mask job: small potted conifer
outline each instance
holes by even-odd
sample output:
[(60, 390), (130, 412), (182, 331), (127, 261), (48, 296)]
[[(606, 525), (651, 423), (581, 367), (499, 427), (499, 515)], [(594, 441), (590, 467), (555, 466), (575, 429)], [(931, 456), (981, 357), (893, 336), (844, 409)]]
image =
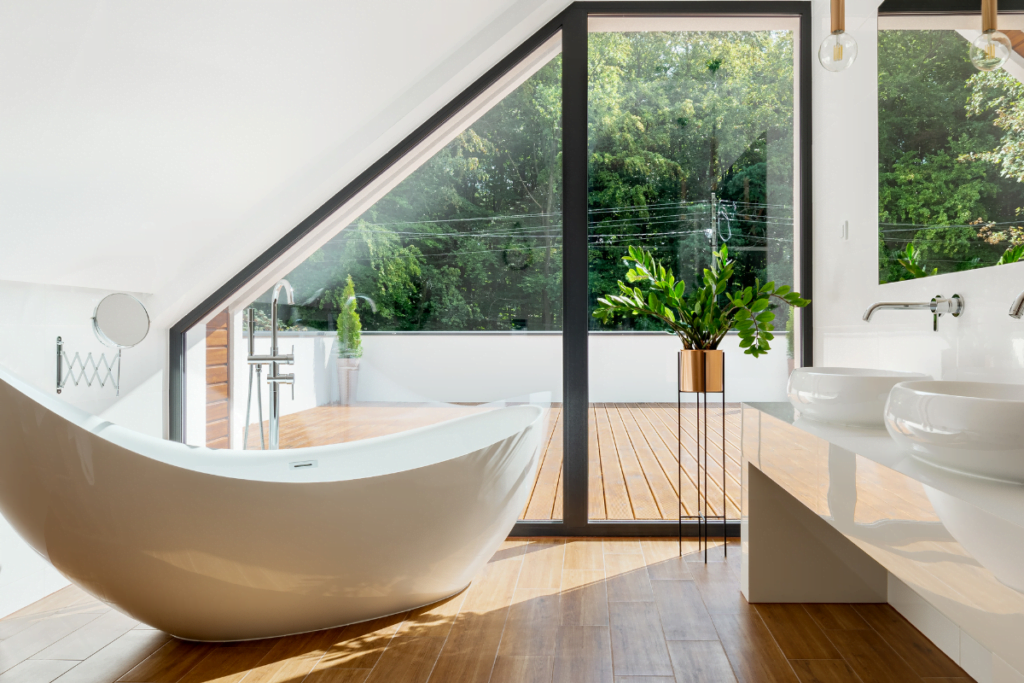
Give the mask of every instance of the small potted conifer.
[(340, 310), (337, 319), (338, 355), (336, 361), (340, 401), (340, 405), (350, 405), (356, 401), (360, 360), (362, 354), (360, 317), (356, 311), (357, 302), (352, 278), (348, 275), (345, 286), (339, 295), (335, 289), (335, 303)]

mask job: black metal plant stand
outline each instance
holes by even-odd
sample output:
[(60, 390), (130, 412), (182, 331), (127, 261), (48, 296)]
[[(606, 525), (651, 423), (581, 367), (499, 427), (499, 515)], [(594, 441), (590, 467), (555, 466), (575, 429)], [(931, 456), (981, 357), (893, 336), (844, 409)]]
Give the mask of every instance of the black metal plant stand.
[[(702, 392), (682, 391), (682, 356), (677, 354), (677, 443), (678, 469), (679, 553), (682, 557), (683, 520), (698, 520), (698, 552), (703, 548), (705, 564), (708, 560), (708, 532), (709, 520), (722, 520), (723, 555), (727, 558), (726, 519), (726, 474), (725, 385), (725, 367), (724, 353), (722, 359), (722, 390), (718, 392), (707, 390), (708, 367), (707, 360), (708, 354), (703, 354), (703, 375), (705, 379)], [(697, 500), (696, 514), (685, 515), (682, 500), (682, 397), (684, 393), (695, 395), (696, 420)], [(708, 393), (721, 393), (722, 477), (721, 486), (722, 492), (721, 515), (710, 515), (708, 503)]]

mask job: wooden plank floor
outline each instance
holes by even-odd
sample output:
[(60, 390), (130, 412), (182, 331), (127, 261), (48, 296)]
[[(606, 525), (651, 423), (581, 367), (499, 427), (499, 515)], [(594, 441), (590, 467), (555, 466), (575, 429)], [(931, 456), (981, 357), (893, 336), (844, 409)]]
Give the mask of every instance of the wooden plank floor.
[[(677, 417), (675, 404), (608, 403), (591, 405), (589, 445), (589, 517), (594, 520), (676, 520), (680, 474), (684, 514), (694, 514), (697, 508), (696, 424), (694, 406), (684, 404), (682, 432), (683, 460), (681, 474), (677, 469)], [(282, 417), (281, 447), (292, 448), (339, 443), (404, 431), (485, 410), (476, 406), (359, 405), (355, 406), (323, 406)], [(740, 467), (739, 404), (726, 404), (725, 449), (726, 497), (721, 490), (723, 437), (720, 407), (713, 405), (709, 414), (707, 487), (711, 514), (720, 515), (724, 502), (729, 519), (739, 518)], [(560, 519), (562, 512), (562, 417), (560, 407), (552, 407), (538, 473), (522, 518), (532, 520)], [(254, 426), (250, 435), (250, 447), (259, 447), (259, 433)], [(699, 476), (704, 489), (703, 471)]]
[(731, 542), (727, 560), (717, 544), (706, 566), (692, 542), (686, 542), (683, 559), (672, 539), (508, 539), (466, 591), (443, 602), (392, 617), (307, 634), (233, 644), (204, 644), (179, 641), (114, 611), (72, 586), (0, 621), (0, 682), (61, 683), (324, 683), (354, 682), (421, 683), (604, 683), (833, 682), (969, 683), (965, 673), (888, 605), (748, 605), (739, 591), (739, 545)]

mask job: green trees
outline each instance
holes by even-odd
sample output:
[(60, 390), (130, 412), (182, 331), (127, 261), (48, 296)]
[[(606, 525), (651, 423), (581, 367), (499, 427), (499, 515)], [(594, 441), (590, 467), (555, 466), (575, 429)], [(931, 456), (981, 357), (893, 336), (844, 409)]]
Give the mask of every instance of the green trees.
[[(622, 259), (630, 246), (641, 246), (655, 253), (692, 285), (700, 282), (715, 250), (727, 242), (734, 255), (735, 281), (752, 285), (754, 279), (792, 282), (793, 49), (791, 32), (596, 33), (591, 35), (589, 112), (590, 164), (590, 287), (592, 304), (618, 280)], [(364, 330), (561, 330), (562, 254), (561, 60), (558, 56), (511, 92), (287, 276), (304, 304), (298, 315), (309, 327), (334, 328), (338, 310), (327, 294), (342, 287), (350, 275), (355, 293), (375, 300), (377, 312), (359, 308)], [(594, 329), (664, 329), (658, 320), (593, 320)]]
[[(733, 246), (738, 281), (750, 283), (757, 278), (792, 282), (792, 163), (793, 62), (791, 33), (766, 32), (598, 33), (590, 36), (590, 286), (592, 306), (597, 306), (597, 298), (616, 287), (622, 260), (634, 245), (651, 251), (691, 287), (699, 285), (720, 243)], [(603, 317), (592, 320), (592, 329), (665, 329), (666, 325), (655, 317)]]
[(993, 265), (1005, 249), (1000, 235), (1015, 218), (1024, 198), (1022, 148), (1024, 125), (1014, 134), (1014, 110), (1020, 107), (1021, 84), (1004, 72), (978, 73), (968, 59), (965, 40), (954, 31), (886, 31), (879, 31), (879, 281), (885, 282)]

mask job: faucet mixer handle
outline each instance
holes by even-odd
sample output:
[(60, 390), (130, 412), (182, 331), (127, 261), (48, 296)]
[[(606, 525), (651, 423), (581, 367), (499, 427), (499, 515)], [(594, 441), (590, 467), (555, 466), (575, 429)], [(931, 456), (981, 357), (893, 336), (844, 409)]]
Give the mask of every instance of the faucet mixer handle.
[(933, 331), (937, 331), (938, 320), (939, 316), (947, 313), (955, 317), (959, 317), (963, 311), (964, 307), (964, 301), (958, 294), (954, 294), (951, 298), (946, 298), (941, 295), (932, 298), (930, 305), (931, 311), (933, 314)]

